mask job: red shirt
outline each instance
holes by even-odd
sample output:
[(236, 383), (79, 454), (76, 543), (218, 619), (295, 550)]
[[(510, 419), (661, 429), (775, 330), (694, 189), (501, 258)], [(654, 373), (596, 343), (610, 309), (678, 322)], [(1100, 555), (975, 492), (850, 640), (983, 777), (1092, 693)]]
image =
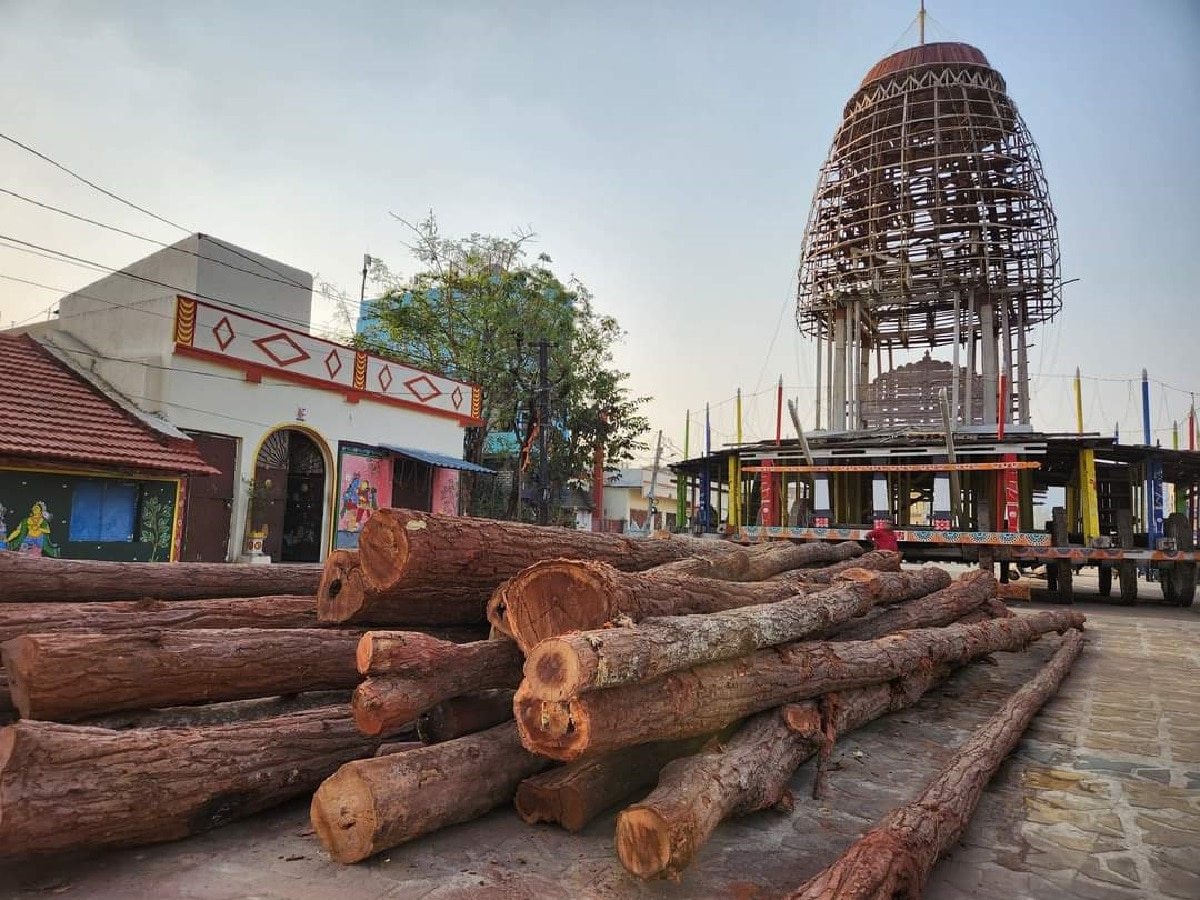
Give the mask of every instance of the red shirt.
[(898, 552), (898, 542), (895, 531), (889, 528), (877, 527), (866, 533), (866, 538), (875, 544), (875, 549), (882, 551), (894, 551)]

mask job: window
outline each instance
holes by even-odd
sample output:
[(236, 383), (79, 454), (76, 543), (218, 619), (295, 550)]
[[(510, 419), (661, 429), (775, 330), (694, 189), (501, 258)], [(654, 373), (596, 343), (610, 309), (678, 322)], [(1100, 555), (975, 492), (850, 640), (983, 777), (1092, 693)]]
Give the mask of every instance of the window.
[(83, 542), (131, 542), (133, 538), (137, 504), (139, 493), (138, 487), (135, 483), (108, 481), (80, 481), (74, 487), (68, 540)]

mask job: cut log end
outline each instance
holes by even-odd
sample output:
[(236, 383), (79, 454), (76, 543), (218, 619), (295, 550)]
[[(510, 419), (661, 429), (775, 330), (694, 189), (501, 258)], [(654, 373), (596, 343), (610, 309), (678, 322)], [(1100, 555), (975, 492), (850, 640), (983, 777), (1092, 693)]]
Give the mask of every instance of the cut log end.
[(580, 693), (585, 679), (580, 659), (568, 643), (560, 639), (547, 639), (538, 644), (528, 655), (524, 671), (532, 692), (541, 698), (551, 700), (566, 700)]
[(843, 570), (836, 575), (833, 580), (836, 582), (870, 582), (876, 579), (878, 572), (859, 567), (852, 567)]
[(426, 527), (424, 520), (403, 515), (390, 516), (379, 515), (371, 517), (363, 528), (360, 538), (360, 562), (366, 583), (377, 589), (387, 589), (398, 583), (403, 577), (408, 565), (410, 552), (408, 529), (420, 529)]
[[(611, 620), (616, 612), (613, 602), (614, 591), (606, 575), (609, 569), (575, 561), (550, 560), (533, 565), (513, 581), (508, 590), (509, 601), (506, 607), (509, 632), (514, 635), (524, 652), (529, 653), (541, 640), (574, 631), (594, 629)], [(512, 602), (517, 595), (518, 579), (520, 603)]]
[(351, 709), (355, 725), (362, 734), (372, 737), (395, 731), (415, 721), (422, 710), (417, 699), (412, 697), (410, 703), (398, 702), (405, 692), (375, 678), (363, 682), (356, 688), (351, 700)]
[(352, 621), (360, 612), (364, 606), (366, 593), (361, 570), (355, 565), (331, 560), (326, 569), (317, 593), (317, 607), (318, 621), (326, 623), (338, 623)]
[(562, 823), (564, 810), (562, 802), (565, 798), (561, 791), (544, 789), (528, 778), (519, 785), (514, 800), (514, 806), (519, 817), (528, 824), (535, 824), (543, 822), (554, 823)]
[(519, 690), (514, 700), (514, 712), (522, 744), (531, 752), (562, 761), (572, 761), (582, 756), (588, 746), (589, 730), (586, 718), (577, 718), (570, 702), (558, 701), (548, 701), (526, 696)]
[(642, 878), (652, 878), (666, 874), (671, 859), (669, 823), (655, 810), (645, 807), (633, 806), (623, 811), (618, 817), (616, 832), (616, 849), (621, 862), (625, 869)]
[(367, 632), (360, 640), (356, 648), (356, 668), (359, 673), (365, 675), (370, 672), (370, 667), (375, 643), (371, 633)]
[(816, 737), (821, 732), (821, 714), (815, 702), (810, 701), (803, 703), (788, 704), (781, 707), (780, 714), (789, 731), (806, 738)]
[(343, 768), (323, 782), (314, 794), (310, 807), (310, 821), (319, 839), (334, 861), (345, 864), (360, 862), (374, 853), (372, 838), (376, 831), (376, 812), (371, 792), (352, 768)]

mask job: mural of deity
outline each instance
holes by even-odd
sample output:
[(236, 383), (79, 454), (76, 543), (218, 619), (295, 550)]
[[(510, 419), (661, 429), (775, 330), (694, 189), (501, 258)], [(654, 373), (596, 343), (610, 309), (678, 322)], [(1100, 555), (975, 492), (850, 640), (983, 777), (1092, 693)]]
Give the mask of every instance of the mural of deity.
[(6, 538), (7, 548), (29, 556), (42, 557), (40, 556), (56, 557), (60, 555), (58, 547), (50, 541), (51, 523), (53, 516), (43, 501), (38, 501), (33, 504), (30, 512)]
[(378, 509), (377, 489), (366, 479), (355, 473), (343, 493), (340, 515), (341, 522), (340, 529), (346, 531), (359, 531), (367, 518)]

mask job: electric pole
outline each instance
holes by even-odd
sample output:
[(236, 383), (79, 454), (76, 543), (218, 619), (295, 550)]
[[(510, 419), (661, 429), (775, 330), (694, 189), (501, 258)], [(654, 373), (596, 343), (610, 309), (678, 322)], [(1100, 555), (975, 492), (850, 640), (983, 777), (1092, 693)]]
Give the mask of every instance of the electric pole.
[(550, 418), (550, 387), (548, 375), (549, 363), (549, 349), (554, 345), (543, 337), (536, 344), (538, 351), (538, 385), (537, 389), (539, 470), (538, 525), (549, 525), (550, 501), (549, 462), (547, 452), (547, 430)]

